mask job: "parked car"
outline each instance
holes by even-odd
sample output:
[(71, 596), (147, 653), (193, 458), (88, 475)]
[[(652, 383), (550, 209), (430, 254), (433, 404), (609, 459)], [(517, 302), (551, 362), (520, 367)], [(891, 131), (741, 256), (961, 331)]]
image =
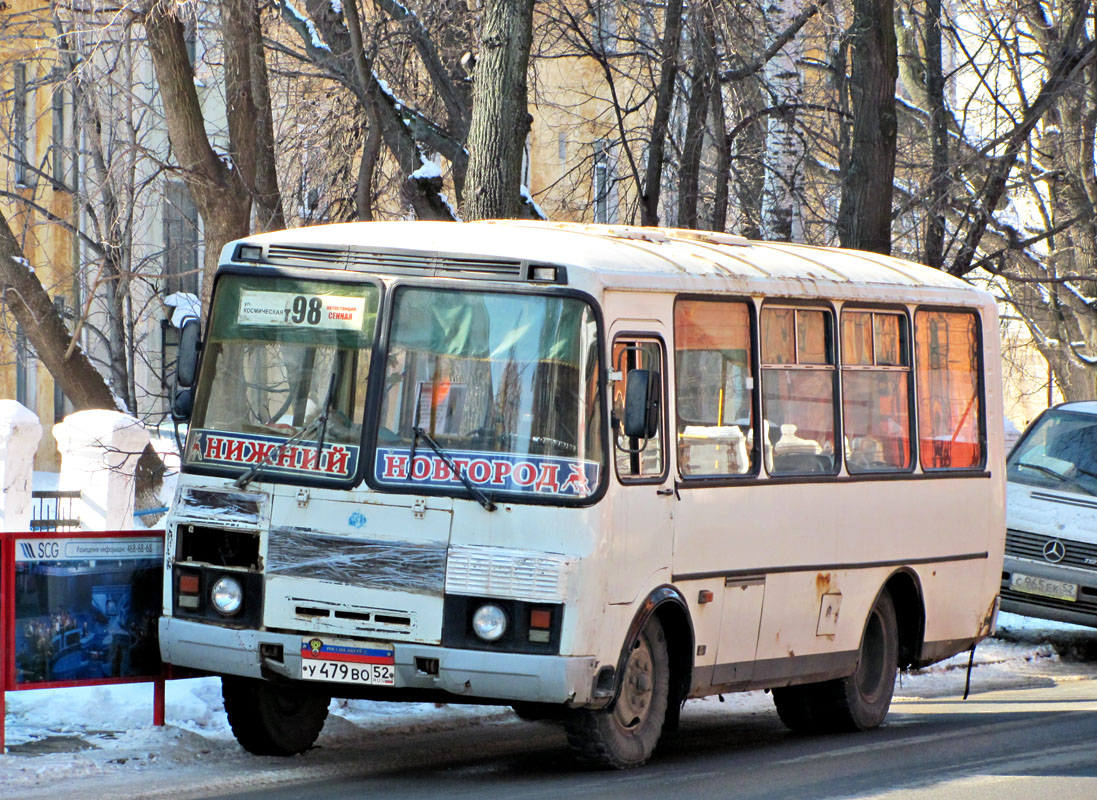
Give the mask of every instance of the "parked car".
[(1097, 401), (1063, 403), (1048, 410), (1031, 423), (1007, 457), (1007, 531), (1001, 593), (1001, 609), (1018, 614), (1097, 627)]

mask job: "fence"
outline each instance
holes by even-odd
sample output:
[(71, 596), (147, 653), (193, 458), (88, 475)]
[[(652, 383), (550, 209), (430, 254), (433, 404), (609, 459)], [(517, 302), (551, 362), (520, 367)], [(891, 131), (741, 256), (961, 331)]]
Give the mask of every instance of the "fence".
[(31, 494), (32, 501), (30, 530), (34, 532), (75, 530), (80, 527), (80, 519), (75, 517), (73, 511), (73, 501), (81, 497), (81, 490), (33, 490)]

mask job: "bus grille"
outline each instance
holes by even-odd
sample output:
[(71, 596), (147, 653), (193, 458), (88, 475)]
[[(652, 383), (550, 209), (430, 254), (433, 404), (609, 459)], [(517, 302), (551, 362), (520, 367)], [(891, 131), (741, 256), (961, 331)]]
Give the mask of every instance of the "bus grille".
[(452, 547), (449, 552), (446, 569), (446, 593), (485, 596), (547, 602), (563, 602), (566, 590), (566, 574), (570, 563), (563, 555), (543, 553), (533, 554), (528, 551), (486, 547)]
[(283, 245), (270, 245), (266, 259), (271, 262), (293, 262), (330, 265), (334, 267), (384, 273), (426, 275), (437, 277), (482, 278), (505, 280), (525, 280), (526, 274), (523, 261), (514, 260), (447, 257), (402, 253), (386, 253), (344, 249), (336, 249)]
[[(1006, 536), (1005, 553), (1009, 556), (1028, 559), (1043, 563), (1048, 563), (1042, 554), (1046, 542), (1058, 538), (1009, 529)], [(1057, 564), (1097, 571), (1097, 545), (1065, 539), (1058, 539), (1065, 546), (1065, 557)]]

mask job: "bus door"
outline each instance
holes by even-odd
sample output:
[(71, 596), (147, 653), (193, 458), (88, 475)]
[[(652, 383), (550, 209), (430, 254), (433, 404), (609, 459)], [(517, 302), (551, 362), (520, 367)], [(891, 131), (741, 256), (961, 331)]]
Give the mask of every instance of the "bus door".
[[(675, 492), (669, 477), (666, 436), (665, 403), (667, 380), (665, 336), (661, 325), (651, 319), (618, 320), (611, 328), (611, 383), (612, 414), (611, 421), (614, 474), (612, 478), (613, 516), (612, 556), (609, 583), (610, 603), (633, 603), (641, 592), (670, 581), (669, 571), (673, 541), (672, 526)], [(634, 386), (640, 378), (651, 388), (649, 394), (654, 405), (647, 436), (626, 436), (624, 412), (631, 372)]]
[(746, 301), (720, 298), (679, 299), (674, 308), (673, 424), (680, 499), (675, 511), (673, 576), (690, 603), (696, 641), (695, 669), (699, 680), (709, 679), (714, 687), (747, 683), (753, 675), (766, 579), (765, 566), (771, 562), (770, 544), (748, 512), (752, 489), (740, 482), (757, 473), (760, 448), (754, 447), (755, 391), (751, 306)]

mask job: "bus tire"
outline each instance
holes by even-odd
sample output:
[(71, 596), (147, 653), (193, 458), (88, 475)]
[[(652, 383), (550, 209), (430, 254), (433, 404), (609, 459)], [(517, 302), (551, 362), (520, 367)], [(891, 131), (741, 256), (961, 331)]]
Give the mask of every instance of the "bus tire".
[(622, 672), (620, 693), (610, 708), (595, 710), (581, 709), (570, 714), (565, 723), (569, 745), (579, 761), (596, 766), (621, 769), (638, 767), (649, 759), (659, 741), (667, 713), (670, 673), (667, 643), (663, 629), (657, 618), (652, 617), (646, 624), (631, 647)]
[(239, 744), (250, 753), (257, 755), (289, 756), (303, 752), (311, 747), (321, 732), (328, 713), (330, 698), (295, 687), (273, 684), (267, 681), (227, 676), (222, 676), (222, 695), (230, 726)]
[(853, 674), (836, 682), (838, 690), (832, 694), (833, 702), (827, 715), (830, 729), (840, 731), (864, 731), (880, 726), (888, 712), (892, 699), (898, 668), (898, 628), (896, 612), (889, 592), (885, 590), (881, 593), (869, 614), (860, 646), (856, 670)]
[(829, 681), (773, 689), (773, 697), (780, 719), (789, 729), (799, 733), (845, 732), (869, 730), (881, 724), (889, 709), (894, 689), (898, 660), (898, 630), (896, 613), (889, 593), (885, 591), (878, 598), (868, 617), (859, 650), (856, 671), (848, 677)]
[(813, 712), (813, 705), (814, 695), (819, 691), (819, 683), (776, 688), (772, 689), (772, 696), (779, 718), (786, 727), (797, 733), (813, 733), (819, 731), (819, 726)]

